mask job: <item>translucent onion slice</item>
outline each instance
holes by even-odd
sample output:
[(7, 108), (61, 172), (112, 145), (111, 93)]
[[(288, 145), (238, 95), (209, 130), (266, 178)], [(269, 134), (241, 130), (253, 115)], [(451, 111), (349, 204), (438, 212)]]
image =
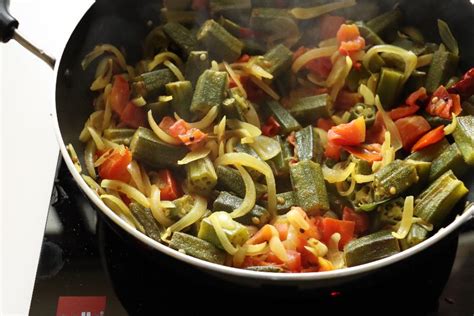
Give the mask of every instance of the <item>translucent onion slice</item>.
[(106, 180), (102, 180), (101, 185), (103, 188), (115, 190), (124, 194), (129, 198), (135, 201), (141, 205), (146, 208), (150, 207), (149, 201), (145, 195), (135, 188), (121, 181), (105, 179)]
[(362, 61), (365, 68), (369, 69), (370, 62), (374, 55), (381, 53), (390, 53), (395, 54), (399, 56), (404, 60), (405, 64), (405, 68), (404, 72), (403, 83), (405, 83), (416, 68), (417, 64), (417, 56), (413, 52), (409, 51), (397, 46), (391, 45), (387, 45), (378, 45), (374, 46), (368, 50)]
[(270, 225), (272, 232), (272, 236), (269, 242), (270, 249), (277, 257), (279, 259), (284, 262), (288, 261), (288, 256), (285, 248), (282, 242), (279, 237), (279, 234), (275, 227)]
[(323, 47), (319, 48), (315, 48), (308, 51), (300, 56), (294, 61), (292, 65), (292, 69), (293, 73), (297, 73), (300, 69), (310, 61), (319, 58), (324, 57), (328, 57), (338, 50), (338, 46), (334, 44), (334, 46)]
[(218, 217), (220, 212), (216, 212), (211, 215), (208, 218), (210, 221), (219, 240), (219, 241), (226, 252), (232, 255), (233, 255), (239, 250), (234, 246), (233, 246), (228, 237), (225, 233), (222, 227), (218, 218), (217, 219), (217, 215)]
[(117, 59), (117, 61), (122, 70), (127, 70), (127, 65), (124, 57), (120, 50), (115, 47), (115, 46), (108, 44), (102, 44), (104, 45), (99, 45), (94, 48), (89, 54), (87, 54), (81, 63), (81, 65), (84, 70), (88, 67), (90, 63), (96, 59), (98, 57), (107, 52), (113, 54)]
[(94, 128), (89, 126), (88, 128), (87, 128), (92, 138), (95, 143), (98, 150), (103, 151), (105, 148), (106, 147), (101, 137)]
[[(105, 99), (108, 101), (106, 101), (104, 113), (102, 128), (102, 130), (109, 128), (112, 122), (112, 110), (110, 104), (110, 103), (108, 100), (108, 98)], [(107, 86), (110, 87), (110, 85)]]
[(355, 182), (359, 184), (363, 183), (367, 183), (375, 181), (374, 180), (374, 174), (366, 175), (365, 175), (358, 174), (354, 175)]
[(183, 143), (179, 140), (178, 140), (171, 136), (161, 129), (154, 119), (151, 110), (149, 110), (147, 115), (148, 119), (148, 122), (151, 128), (158, 138), (163, 141), (169, 144), (175, 145), (179, 145)]
[(225, 130), (227, 122), (226, 116), (224, 116), (221, 120), (218, 125), (214, 127), (214, 134), (218, 135), (217, 136), (218, 141), (222, 141), (224, 139), (225, 135)]
[(255, 185), (252, 178), (246, 170), (246, 169), (240, 166), (241, 165), (236, 165), (237, 170), (239, 171), (242, 177), (245, 187), (245, 195), (241, 205), (231, 212), (230, 215), (233, 218), (237, 218), (241, 217), (245, 215), (252, 210), (255, 205), (256, 199), (256, 192)]
[(258, 171), (265, 175), (268, 192), (268, 210), (274, 217), (276, 214), (276, 185), (274, 176), (272, 170), (268, 164), (256, 158), (244, 153), (228, 153), (223, 155), (216, 159), (215, 164), (218, 165), (240, 165), (244, 166), (249, 167)]
[(263, 78), (266, 79), (273, 79), (273, 75), (271, 74), (265, 70), (260, 66), (254, 63), (249, 67), (245, 69), (248, 69), (250, 74), (254, 76), (260, 80)]
[(252, 245), (250, 244), (245, 246), (247, 247), (246, 251), (246, 255), (252, 256), (259, 255), (266, 252), (268, 250), (269, 250), (268, 244), (267, 242), (263, 242), (263, 243)]
[(342, 236), (338, 233), (334, 233), (330, 238), (330, 239), (327, 246), (328, 246), (328, 250), (327, 257), (330, 262), (331, 262), (335, 269), (339, 269), (344, 267), (345, 265), (344, 257), (343, 252), (339, 251), (339, 242)]
[(90, 90), (93, 91), (97, 91), (105, 88), (110, 82), (112, 78), (113, 72), (113, 61), (110, 57), (109, 59), (103, 59), (98, 66), (96, 72), (96, 78), (92, 84), (91, 83)]
[(324, 130), (320, 128), (314, 128), (314, 129), (319, 135), (320, 140), (322, 145), (324, 149), (325, 147), (328, 142), (328, 138), (327, 131)]
[(180, 57), (175, 54), (171, 52), (163, 52), (158, 54), (154, 57), (153, 61), (148, 64), (148, 71), (151, 71), (159, 65), (163, 63), (167, 60), (173, 59), (172, 60), (179, 66), (177, 67), (182, 67), (183, 63)]
[(96, 151), (96, 146), (95, 144), (91, 139), (87, 144), (84, 151), (84, 159), (86, 170), (92, 179), (96, 179), (98, 177), (97, 176), (94, 165), (94, 159)]
[(343, 1), (338, 1), (317, 6), (312, 7), (294, 8), (289, 11), (291, 15), (295, 18), (301, 20), (305, 20), (314, 18), (336, 10), (347, 8), (356, 5), (356, 0), (341, 0)]
[(253, 125), (260, 129), (261, 127), (260, 120), (257, 112), (254, 106), (251, 102), (247, 102), (248, 108), (248, 110), (244, 115), (245, 118), (248, 123)]
[(340, 182), (336, 183), (336, 187), (339, 194), (340, 195), (344, 197), (349, 196), (352, 194), (355, 188), (356, 184), (356, 182), (353, 176), (352, 175), (350, 185), (348, 189), (344, 191), (343, 184), (344, 186), (344, 182)]
[(194, 198), (194, 204), (192, 208), (185, 216), (175, 223), (168, 227), (165, 233), (166, 237), (170, 235), (173, 231), (174, 232), (180, 231), (187, 227), (188, 227), (196, 222), (205, 214), (207, 206), (207, 201), (205, 198), (195, 195)]
[(173, 73), (177, 78), (180, 81), (184, 81), (186, 80), (180, 69), (174, 64), (168, 60), (165, 60), (163, 64), (173, 72)]
[(224, 61), (223, 63), (226, 70), (231, 78), (235, 83), (242, 94), (245, 98), (247, 98), (247, 94), (246, 91), (242, 85), (239, 78), (236, 74), (232, 68), (228, 63)]
[(242, 245), (244, 246), (237, 247), (237, 251), (236, 252), (233, 256), (232, 261), (233, 259), (233, 266), (236, 267), (241, 267), (245, 259), (247, 250), (247, 245)]
[(344, 65), (341, 71), (340, 76), (332, 86), (331, 92), (330, 94), (333, 100), (336, 100), (339, 93), (342, 88), (344, 87), (346, 79), (349, 74), (353, 64), (352, 60), (350, 57), (346, 56), (344, 59)]
[(373, 93), (366, 85), (362, 84), (361, 84), (358, 89), (359, 94), (361, 94), (364, 99), (364, 103), (371, 106), (375, 104), (375, 97)]
[(323, 257), (327, 255), (328, 251), (328, 249), (326, 245), (318, 240), (314, 238), (310, 238), (307, 242), (308, 246), (303, 247), (317, 257)]
[(232, 129), (235, 131), (241, 130), (245, 131), (244, 135), (242, 139), (242, 143), (253, 143), (255, 138), (261, 135), (261, 130), (255, 126), (251, 124), (234, 119), (230, 119), (228, 120), (227, 121), (227, 125)]
[(152, 185), (151, 187), (150, 202), (150, 208), (153, 216), (159, 223), (165, 227), (170, 227), (173, 223), (174, 222), (165, 215), (163, 207), (161, 207), (160, 191), (158, 187), (156, 185)]
[(379, 73), (375, 73), (370, 76), (367, 82), (367, 86), (373, 94), (375, 94), (378, 82), (380, 75)]
[(127, 166), (127, 170), (129, 173), (138, 190), (146, 195), (145, 191), (145, 187), (143, 182), (140, 168), (138, 164), (135, 160), (132, 160), (130, 164)]
[(204, 147), (190, 152), (182, 159), (177, 162), (178, 165), (185, 165), (190, 163), (191, 162), (198, 160), (207, 156), (208, 156), (211, 151), (211, 149)]
[(324, 178), (327, 182), (332, 183), (342, 182), (344, 181), (354, 172), (356, 164), (352, 161), (345, 169), (341, 169), (340, 166), (341, 166), (339, 162), (333, 169), (329, 168), (326, 164), (323, 164), (322, 169), (323, 174)]
[(455, 113), (452, 113), (452, 122), (444, 128), (444, 133), (445, 135), (449, 135), (453, 133), (457, 126), (457, 121), (458, 123), (457, 117)]
[[(192, 128), (200, 129), (202, 130), (208, 128), (214, 121), (217, 118), (218, 114), (218, 110), (219, 110), (217, 106), (213, 106), (208, 112), (200, 121), (189, 123), (187, 124)], [(180, 118), (175, 112), (175, 117), (176, 117), (178, 121)]]
[(279, 142), (271, 138), (266, 136), (261, 135), (256, 137), (254, 142), (250, 144), (250, 145), (260, 157), (261, 158), (265, 161), (269, 160), (273, 158), (278, 155), (281, 151), (281, 147)]
[(227, 140), (225, 147), (225, 151), (226, 153), (230, 153), (234, 152), (234, 149), (237, 144), (240, 140), (238, 137), (231, 137), (231, 138)]
[(262, 80), (259, 80), (259, 79), (252, 76), (251, 78), (250, 76), (251, 81), (260, 88), (267, 94), (272, 98), (275, 100), (279, 100), (280, 98), (280, 96), (266, 83)]
[(82, 168), (80, 162), (80, 161), (74, 148), (72, 144), (68, 144), (66, 147), (66, 148), (77, 171), (80, 173), (82, 172)]
[(319, 42), (318, 47), (321, 48), (325, 47), (334, 46), (338, 45), (338, 41), (336, 37), (332, 37), (334, 38), (328, 38), (330, 39), (323, 40)]
[(403, 147), (402, 142), (400, 134), (395, 124), (388, 114), (386, 113), (381, 104), (380, 99), (378, 95), (376, 95), (375, 100), (375, 107), (376, 105), (378, 111), (381, 113), (383, 121), (385, 126), (389, 132), (391, 137), (392, 145), (395, 151), (397, 151)]
[(432, 53), (430, 54), (426, 54), (418, 57), (417, 61), (416, 68), (419, 68), (424, 67), (430, 65), (433, 59), (434, 54)]
[(102, 201), (113, 211), (133, 227), (138, 229), (143, 232), (144, 230), (143, 226), (137, 221), (126, 204), (119, 198), (113, 195), (109, 194), (104, 194), (100, 196)]
[(408, 234), (411, 227), (413, 218), (414, 202), (414, 197), (412, 196), (407, 196), (405, 199), (401, 222), (400, 221), (400, 226), (397, 232), (392, 232), (392, 236), (393, 236), (398, 239), (404, 239)]
[(210, 156), (211, 160), (215, 160), (218, 156), (219, 152), (219, 147), (218, 143), (214, 140), (208, 140), (204, 147), (210, 149)]
[(286, 215), (288, 222), (294, 227), (298, 230), (302, 229), (305, 230), (309, 229), (309, 225), (302, 214), (297, 210), (293, 208), (286, 214)]
[(103, 138), (102, 139), (102, 140), (104, 144), (106, 149), (108, 149), (113, 148), (111, 149), (117, 148), (121, 146), (122, 146), (122, 145), (115, 143), (107, 139)]
[(106, 194), (105, 190), (93, 179), (89, 176), (82, 174), (81, 176), (89, 187), (99, 196), (103, 194)]

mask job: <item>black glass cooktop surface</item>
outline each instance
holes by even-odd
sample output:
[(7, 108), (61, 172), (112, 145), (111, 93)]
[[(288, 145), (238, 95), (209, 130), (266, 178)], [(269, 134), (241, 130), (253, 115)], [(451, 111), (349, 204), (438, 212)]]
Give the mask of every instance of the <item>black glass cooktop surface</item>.
[(277, 312), (286, 305), (291, 305), (295, 312), (308, 312), (316, 314), (322, 311), (360, 313), (382, 315), (401, 312), (405, 315), (474, 315), (474, 230), (472, 224), (464, 226), (458, 234), (452, 235), (428, 250), (407, 260), (396, 267), (390, 266), (344, 286), (311, 291), (285, 287), (245, 287), (217, 279), (196, 269), (170, 258), (155, 254), (144, 246), (139, 246), (128, 237), (121, 233), (93, 209), (75, 183), (64, 163), (60, 162), (53, 191), (34, 288), (29, 315), (93, 316), (108, 315), (157, 315), (164, 312), (180, 315), (187, 311), (197, 315), (232, 312), (251, 314), (255, 311)]

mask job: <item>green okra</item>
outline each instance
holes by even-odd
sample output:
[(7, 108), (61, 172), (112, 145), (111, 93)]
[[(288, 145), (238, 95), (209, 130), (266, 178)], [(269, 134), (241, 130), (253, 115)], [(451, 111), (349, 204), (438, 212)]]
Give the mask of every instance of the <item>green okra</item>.
[(287, 47), (282, 44), (278, 44), (272, 48), (263, 56), (262, 60), (259, 61), (259, 65), (268, 72), (273, 75), (274, 78), (276, 78), (290, 68), (292, 63), (293, 58), (293, 54)]
[[(233, 193), (241, 198), (245, 198), (245, 185), (243, 180), (238, 170), (227, 166), (220, 165), (216, 167), (216, 173), (218, 178), (217, 185), (217, 189), (224, 191), (228, 191)], [(255, 183), (257, 199), (267, 192), (267, 186), (259, 183)]]
[(439, 49), (434, 53), (432, 61), (428, 71), (425, 86), (428, 92), (428, 93), (432, 93), (441, 85), (445, 84), (455, 73), (457, 69), (459, 61), (459, 56), (453, 54), (445, 49), (442, 44)]
[(231, 20), (224, 17), (225, 16), (220, 16), (219, 21), (218, 19), (219, 24), (231, 34), (237, 38), (239, 38), (241, 35), (241, 31), (242, 27), (238, 24)]
[(251, 0), (242, 0), (238, 1), (230, 0), (209, 0), (209, 6), (211, 15), (215, 17), (221, 16), (225, 17), (234, 21), (245, 21), (245, 18), (249, 19), (248, 18), (250, 11), (252, 5)]
[(437, 179), (426, 189), (419, 195), (415, 201), (414, 215), (421, 218), (427, 222), (432, 224), (436, 228), (441, 227), (458, 201), (468, 193), (468, 191), (463, 182), (457, 179), (453, 172), (449, 170)]
[(175, 22), (167, 22), (163, 27), (163, 31), (168, 37), (171, 41), (178, 49), (186, 59), (190, 52), (194, 50), (197, 45), (197, 41), (194, 35), (187, 28), (180, 24)]
[(276, 136), (275, 139), (280, 143), (281, 149), (280, 153), (276, 157), (272, 158), (269, 164), (272, 168), (274, 174), (278, 177), (284, 177), (289, 175), (289, 165), (294, 156), (293, 150), (288, 142), (280, 136)]
[(192, 196), (187, 194), (186, 194), (179, 198), (174, 200), (173, 203), (176, 206), (173, 208), (166, 209), (167, 213), (167, 217), (174, 221), (177, 221), (184, 217), (184, 216), (190, 212), (193, 207), (195, 202)]
[(154, 218), (152, 214), (150, 209), (144, 207), (137, 203), (130, 203), (129, 207), (131, 212), (133, 215), (143, 227), (147, 236), (159, 242), (161, 241), (161, 235), (165, 230)]
[(154, 169), (159, 169), (169, 167), (178, 167), (177, 161), (183, 159), (188, 152), (188, 149), (184, 146), (175, 146), (163, 142), (149, 129), (140, 126), (136, 131), (130, 143), (130, 149), (134, 159)]
[(195, 87), (198, 79), (204, 71), (209, 69), (211, 65), (210, 66), (210, 61), (209, 56), (207, 51), (193, 51), (189, 53), (189, 55), (185, 67), (185, 78), (191, 82), (193, 87)]
[(162, 120), (164, 116), (171, 115), (172, 115), (172, 108), (170, 102), (170, 101), (157, 100), (156, 102), (147, 103), (144, 107), (145, 111), (147, 112), (151, 110), (154, 119), (158, 124)]
[(324, 156), (324, 149), (321, 143), (320, 137), (318, 133), (314, 131), (313, 127), (310, 125), (294, 133), (296, 141), (295, 146), (295, 152), (296, 156), (300, 161), (305, 160), (311, 160), (318, 163), (322, 163)]
[(217, 183), (217, 175), (212, 162), (209, 157), (205, 157), (186, 164), (186, 177), (189, 190), (192, 192), (197, 193), (203, 195), (208, 195), (213, 189)]
[[(230, 214), (225, 212), (220, 211), (212, 214), (211, 216), (215, 216), (223, 230), (230, 242), (234, 245), (241, 245), (250, 238), (249, 233), (246, 227), (238, 222), (231, 218)], [(217, 247), (223, 249), (223, 247), (221, 243), (209, 218), (204, 218), (201, 223), (200, 228), (198, 233), (198, 237), (203, 240), (207, 241), (211, 243)]]
[(178, 81), (166, 84), (166, 93), (174, 98), (171, 101), (171, 105), (174, 111), (183, 119), (188, 122), (190, 122), (193, 116), (190, 109), (193, 96), (193, 90), (192, 85), (190, 81)]
[(327, 94), (320, 94), (322, 95), (311, 96), (298, 99), (289, 109), (289, 113), (295, 117), (299, 122), (312, 124), (316, 122), (319, 118), (326, 118), (330, 117), (332, 110), (332, 102), (330, 96)]
[(186, 10), (191, 8), (192, 0), (164, 0), (164, 7), (169, 10)]
[(253, 8), (250, 17), (250, 27), (257, 32), (265, 35), (269, 38), (274, 38), (283, 39), (293, 37), (298, 37), (300, 32), (296, 22), (288, 11), (284, 9), (272, 8)]
[(373, 182), (374, 190), (374, 195), (375, 201), (379, 201), (392, 198), (398, 196), (407, 190), (412, 186), (419, 181), (419, 177), (417, 174), (416, 168), (411, 164), (401, 160), (395, 160), (375, 173)]
[(453, 143), (442, 152), (437, 158), (433, 160), (431, 168), (429, 175), (429, 181), (433, 181), (437, 179), (447, 171), (451, 169), (456, 176), (462, 176), (468, 168), (468, 166), (464, 160), (461, 152), (457, 144)]
[(200, 45), (208, 50), (212, 58), (220, 62), (221, 61), (233, 62), (240, 57), (243, 47), (243, 43), (232, 35), (225, 29), (215, 21), (211, 19), (206, 21), (202, 26), (197, 34), (197, 38)]
[(134, 129), (122, 128), (109, 128), (104, 130), (103, 134), (104, 138), (105, 138), (115, 143), (122, 144), (129, 146), (131, 140), (135, 132), (135, 130)]
[(470, 165), (474, 165), (474, 116), (467, 116), (457, 117), (457, 126), (453, 133), (454, 138), (457, 145), (462, 154), (465, 161)]
[(354, 24), (358, 26), (361, 36), (366, 40), (367, 44), (374, 45), (381, 45), (386, 43), (368, 26), (363, 22), (359, 21)]
[(366, 25), (375, 33), (382, 38), (386, 38), (391, 36), (393, 33), (394, 35), (399, 28), (399, 25), (402, 19), (402, 13), (399, 8), (392, 10), (375, 17), (367, 22)]
[[(235, 218), (236, 221), (245, 225), (255, 225), (261, 227), (269, 222), (271, 218), (271, 214), (269, 213), (267, 209), (259, 205), (255, 205), (247, 214), (239, 218)], [(225, 212), (230, 213), (239, 207), (243, 203), (243, 199), (230, 193), (221, 191), (213, 204), (213, 211), (218, 212), (222, 211)]]
[(132, 90), (135, 95), (146, 97), (153, 97), (158, 95), (164, 92), (166, 84), (172, 82), (176, 80), (176, 76), (168, 69), (159, 69), (150, 72), (144, 73), (137, 77), (132, 84)]
[(190, 108), (192, 112), (201, 117), (205, 116), (210, 109), (215, 106), (220, 106), (224, 99), (228, 82), (227, 73), (213, 70), (206, 70), (199, 78), (196, 85)]
[(304, 160), (290, 166), (290, 176), (293, 189), (298, 205), (304, 209), (309, 215), (318, 214), (322, 214), (329, 210), (329, 205), (328, 196), (322, 171), (319, 164), (309, 160)]
[(226, 257), (226, 253), (210, 243), (197, 237), (187, 234), (179, 232), (174, 232), (171, 239), (170, 243), (170, 247), (193, 257), (213, 263), (220, 264), (224, 264)]
[[(292, 207), (297, 205), (297, 203), (294, 192), (292, 191), (287, 191), (289, 192), (285, 192), (279, 193), (277, 195), (277, 214), (282, 215), (287, 213), (291, 208)], [(265, 207), (267, 207), (267, 201), (261, 201), (260, 203)]]
[(285, 135), (297, 130), (301, 129), (301, 126), (295, 118), (283, 107), (277, 102), (272, 100), (266, 103), (266, 108), (269, 112), (269, 116), (273, 115), (276, 121), (280, 124), (281, 132)]
[(226, 98), (222, 103), (222, 108), (223, 112), (226, 116), (227, 119), (236, 119), (245, 122), (245, 114), (239, 103), (235, 98)]
[(425, 228), (418, 224), (413, 224), (410, 229), (407, 236), (404, 239), (400, 240), (400, 245), (402, 250), (405, 250), (414, 246), (420, 243), (428, 238), (429, 234), (428, 230), (425, 229)]
[(391, 68), (383, 67), (381, 70), (376, 92), (379, 96), (382, 104), (385, 109), (389, 109), (393, 107), (396, 103), (400, 94), (404, 76), (402, 72)]
[(162, 9), (160, 13), (161, 13), (162, 20), (169, 23), (170, 22), (179, 23), (185, 25), (194, 25), (197, 21), (199, 16), (198, 12), (194, 10)]
[(356, 119), (360, 117), (363, 117), (366, 125), (368, 128), (372, 126), (374, 124), (375, 120), (376, 112), (376, 108), (373, 106), (368, 105), (363, 103), (356, 103), (350, 110), (350, 119), (351, 121)]

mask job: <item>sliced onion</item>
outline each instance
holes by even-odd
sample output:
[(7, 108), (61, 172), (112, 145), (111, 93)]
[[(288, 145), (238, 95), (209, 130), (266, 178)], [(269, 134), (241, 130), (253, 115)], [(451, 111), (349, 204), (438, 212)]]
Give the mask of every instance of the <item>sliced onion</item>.
[(262, 254), (268, 251), (269, 249), (267, 241), (262, 243), (253, 245), (250, 244), (246, 245), (247, 249), (246, 250), (246, 255), (250, 256), (254, 256)]
[[(103, 119), (101, 129), (104, 130), (110, 127), (110, 126), (112, 122), (112, 111), (110, 103), (108, 100), (108, 97), (106, 97), (106, 100)], [(107, 91), (108, 87), (111, 87), (111, 85), (108, 85), (106, 88)], [(104, 95), (107, 94), (109, 93), (104, 93)]]
[(366, 85), (362, 84), (361, 84), (358, 89), (359, 94), (364, 98), (364, 103), (368, 105), (373, 106), (375, 103), (375, 97), (373, 93)]
[[(251, 124), (234, 119), (229, 119), (228, 121), (227, 119), (227, 124), (230, 128), (234, 130), (238, 130), (240, 129), (244, 130), (250, 135), (243, 138), (250, 137), (252, 140), (258, 136), (260, 136), (262, 132), (261, 131), (260, 129), (255, 126)], [(243, 141), (246, 142), (246, 140)]]
[(117, 61), (122, 70), (127, 70), (127, 65), (124, 57), (122, 53), (115, 46), (108, 44), (102, 44), (104, 45), (99, 45), (94, 48), (89, 54), (87, 54), (81, 63), (82, 68), (85, 70), (93, 60), (100, 56), (106, 52), (108, 52), (114, 55), (117, 59)]
[[(330, 183), (336, 183), (345, 181), (353, 172), (355, 169), (356, 163), (352, 162), (344, 169), (336, 168), (332, 169), (327, 166), (328, 165), (323, 164), (322, 169), (323, 175), (325, 180)], [(339, 166), (340, 162), (337, 166)]]
[(94, 159), (96, 151), (96, 146), (95, 144), (91, 139), (87, 144), (84, 151), (84, 160), (86, 169), (89, 175), (92, 179), (96, 179), (98, 177), (97, 176), (94, 165)]
[(412, 196), (407, 196), (405, 199), (401, 222), (400, 221), (400, 226), (397, 232), (392, 232), (392, 236), (398, 239), (404, 239), (408, 234), (411, 227), (413, 218), (414, 202), (414, 197)]
[(225, 135), (225, 130), (227, 122), (226, 116), (224, 116), (221, 120), (218, 125), (214, 127), (214, 134), (216, 134), (218, 141), (222, 141), (224, 139)]
[(260, 120), (257, 112), (254, 106), (251, 102), (247, 102), (248, 106), (248, 110), (244, 115), (245, 118), (247, 122), (255, 126), (260, 129), (261, 127)]
[(237, 144), (240, 140), (238, 137), (231, 137), (231, 138), (227, 140), (225, 147), (225, 151), (226, 153), (230, 153), (234, 152), (234, 149)]
[(294, 208), (292, 208), (286, 215), (288, 222), (294, 227), (298, 230), (302, 229), (305, 230), (309, 229), (309, 225), (305, 218), (304, 217), (299, 211)]
[[(236, 253), (238, 249), (234, 246), (232, 244), (223, 229), (218, 218), (216, 217), (222, 212), (216, 212), (212, 214), (208, 217), (208, 218), (212, 225), (220, 243), (226, 252), (232, 255)], [(226, 215), (228, 215), (227, 212)]]
[(138, 164), (135, 160), (132, 160), (130, 164), (126, 167), (130, 175), (138, 190), (143, 193), (145, 192), (145, 188), (143, 182), (140, 168)]
[(279, 142), (271, 138), (266, 136), (261, 135), (256, 137), (254, 142), (250, 144), (250, 145), (260, 157), (261, 158), (265, 161), (269, 160), (273, 158), (278, 155), (281, 151), (281, 147)]
[(89, 187), (99, 196), (103, 194), (106, 194), (105, 190), (93, 179), (89, 176), (82, 174), (81, 176)]
[(90, 90), (93, 91), (97, 91), (105, 88), (110, 82), (112, 78), (113, 72), (113, 61), (110, 57), (109, 59), (103, 59), (100, 63), (97, 68), (96, 74), (96, 78), (92, 84), (91, 83)]
[(184, 165), (189, 164), (189, 163), (203, 158), (207, 156), (208, 156), (211, 151), (211, 149), (204, 147), (190, 152), (182, 159), (177, 162), (178, 165)]
[(244, 166), (249, 167), (258, 171), (264, 175), (266, 179), (267, 186), (268, 192), (268, 210), (272, 216), (276, 216), (276, 185), (274, 176), (272, 170), (268, 164), (256, 158), (244, 153), (228, 153), (223, 155), (216, 159), (215, 164), (218, 165), (240, 165)]
[(179, 145), (183, 143), (182, 142), (171, 136), (161, 129), (154, 119), (151, 110), (149, 110), (147, 115), (148, 117), (148, 122), (151, 128), (158, 138), (163, 141), (169, 144), (175, 145)]
[(168, 236), (173, 232), (177, 232), (182, 230), (187, 227), (188, 227), (196, 222), (205, 214), (207, 206), (207, 201), (205, 198), (198, 196), (194, 196), (194, 204), (192, 208), (185, 216), (175, 223), (167, 228), (165, 235)]
[(210, 149), (210, 156), (211, 160), (215, 160), (218, 156), (219, 152), (219, 147), (218, 143), (214, 140), (208, 140), (204, 147)]
[(356, 0), (343, 0), (341, 1), (334, 2), (312, 7), (294, 8), (289, 11), (292, 16), (296, 19), (305, 20), (314, 18), (336, 10), (347, 8), (356, 5)]
[(89, 126), (88, 128), (87, 128), (92, 138), (95, 143), (97, 148), (99, 151), (103, 151), (105, 149), (105, 145), (102, 139), (99, 134), (98, 134), (94, 128)]
[(418, 57), (417, 61), (416, 68), (419, 68), (427, 66), (431, 64), (433, 59), (434, 54), (432, 53), (430, 54), (426, 54)]
[[(200, 129), (202, 130), (208, 128), (214, 121), (217, 118), (218, 114), (218, 106), (213, 106), (208, 112), (200, 121), (195, 122), (191, 123), (186, 123), (192, 128)], [(175, 112), (175, 117), (176, 117), (178, 121), (180, 118)]]
[(174, 60), (178, 67), (182, 67), (183, 63), (180, 57), (179, 57), (175, 54), (171, 52), (163, 52), (158, 54), (154, 57), (153, 61), (148, 64), (148, 71), (151, 71), (159, 65), (170, 59)]
[(264, 81), (254, 77), (250, 77), (251, 81), (260, 88), (267, 94), (272, 98), (275, 100), (279, 100), (280, 98), (280, 96), (266, 83)]
[(374, 180), (374, 174), (366, 175), (356, 174), (354, 177), (356, 183), (360, 184), (362, 183), (366, 183), (373, 182)]
[(318, 240), (314, 238), (310, 238), (307, 242), (308, 246), (303, 247), (317, 257), (323, 257), (327, 255), (328, 251), (328, 249), (326, 245)]
[(272, 236), (269, 242), (270, 249), (277, 257), (279, 259), (284, 262), (288, 261), (288, 256), (285, 248), (282, 242), (279, 237), (279, 234), (275, 227), (270, 225), (270, 227), (272, 231)]
[(387, 129), (390, 133), (394, 150), (397, 151), (403, 147), (402, 142), (400, 134), (395, 124), (388, 114), (386, 113), (381, 104), (378, 94), (375, 98), (375, 107), (376, 105), (378, 111), (381, 113), (384, 124)]
[(457, 126), (458, 121), (455, 113), (452, 113), (452, 122), (444, 128), (444, 133), (445, 135), (449, 135), (453, 133)]
[(335, 269), (339, 269), (344, 267), (345, 264), (343, 252), (339, 251), (339, 244), (341, 237), (342, 236), (338, 233), (334, 233), (330, 238), (330, 239), (327, 246), (328, 246), (328, 250), (327, 257), (330, 262), (331, 262)]
[(353, 176), (352, 175), (350, 185), (348, 189), (344, 191), (343, 187), (344, 182), (340, 182), (336, 183), (336, 187), (339, 194), (340, 195), (344, 197), (349, 196), (353, 193), (356, 185), (356, 182)]
[(255, 205), (256, 199), (256, 192), (255, 185), (252, 178), (246, 170), (246, 169), (240, 166), (241, 165), (236, 165), (237, 170), (239, 171), (243, 180), (245, 187), (245, 195), (241, 205), (231, 212), (230, 215), (233, 218), (237, 218), (241, 217), (245, 215), (252, 210)]
[(165, 215), (163, 207), (161, 205), (160, 192), (159, 188), (155, 185), (151, 185), (150, 204), (150, 208), (153, 216), (159, 223), (165, 227), (170, 227), (173, 223), (171, 219), (170, 219)]
[(232, 68), (228, 63), (224, 61), (223, 63), (226, 70), (231, 78), (235, 83), (243, 96), (247, 99), (247, 95), (246, 91), (242, 85), (239, 78), (236, 74)]
[(319, 48), (315, 48), (310, 50), (306, 52), (300, 56), (294, 61), (292, 65), (292, 69), (293, 73), (297, 73), (300, 69), (310, 61), (316, 59), (323, 57), (328, 57), (338, 50), (338, 46), (334, 45), (335, 46), (331, 46)]
[(164, 65), (171, 70), (171, 71), (176, 77), (179, 81), (184, 81), (186, 80), (180, 69), (174, 64), (168, 60), (166, 60), (165, 62), (164, 60)]
[[(102, 201), (113, 211), (133, 227), (137, 228), (143, 232), (144, 230), (143, 226), (137, 221), (131, 212), (128, 206), (119, 198), (113, 195), (108, 194), (104, 194), (100, 196)], [(124, 215), (122, 216), (119, 215)]]
[(135, 188), (121, 181), (105, 179), (101, 183), (101, 187), (118, 191), (124, 194), (129, 198), (135, 201), (141, 205), (146, 208), (150, 207), (149, 201), (145, 195)]
[(318, 47), (320, 48), (332, 46), (336, 46), (338, 45), (338, 41), (336, 37), (331, 38), (327, 39), (326, 39), (319, 42)]
[[(339, 93), (342, 88), (344, 87), (346, 79), (349, 74), (353, 64), (351, 57), (345, 56), (345, 58), (343, 58), (344, 64), (339, 75), (336, 80), (332, 86), (331, 90), (331, 94), (330, 94), (333, 100), (336, 100)], [(329, 83), (328, 86), (330, 86)]]
[(80, 161), (74, 148), (72, 144), (68, 144), (66, 147), (66, 148), (77, 171), (80, 173), (82, 172), (82, 168), (80, 162)]

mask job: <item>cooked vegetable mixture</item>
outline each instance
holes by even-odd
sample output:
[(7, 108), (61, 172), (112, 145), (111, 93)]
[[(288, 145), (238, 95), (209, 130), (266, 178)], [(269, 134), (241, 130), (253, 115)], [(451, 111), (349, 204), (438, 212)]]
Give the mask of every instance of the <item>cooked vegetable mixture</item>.
[(355, 266), (390, 256), (424, 241), (455, 217), (452, 211), (468, 192), (460, 178), (474, 161), (474, 69), (464, 72), (458, 68), (460, 49), (447, 24), (439, 19), (438, 26), (441, 43), (428, 42), (418, 29), (403, 22), (403, 12), (396, 8), (363, 21), (354, 19), (354, 11), (369, 16), (375, 8), (354, 7), (355, 0), (333, 2), (312, 0), (264, 1), (188, 1), (164, 1), (163, 24), (154, 27), (144, 41), (144, 58), (133, 66), (128, 63), (125, 52), (109, 44), (99, 45), (83, 60), (82, 68), (96, 67), (95, 79), (89, 88), (95, 92), (94, 109), (79, 137), (84, 144), (84, 157), (77, 157), (72, 146), (67, 146), (79, 171), (105, 204), (130, 225), (155, 240), (194, 257), (218, 264), (264, 272), (319, 272)]

